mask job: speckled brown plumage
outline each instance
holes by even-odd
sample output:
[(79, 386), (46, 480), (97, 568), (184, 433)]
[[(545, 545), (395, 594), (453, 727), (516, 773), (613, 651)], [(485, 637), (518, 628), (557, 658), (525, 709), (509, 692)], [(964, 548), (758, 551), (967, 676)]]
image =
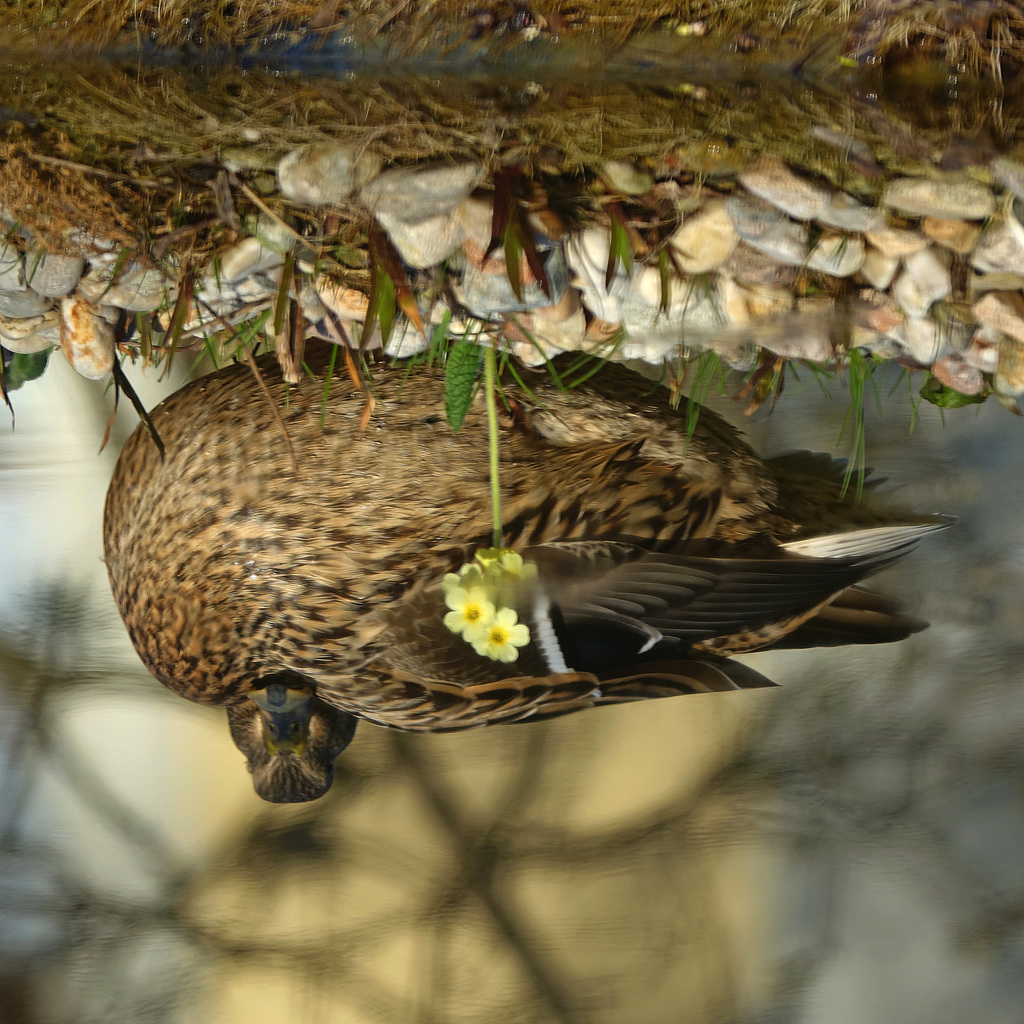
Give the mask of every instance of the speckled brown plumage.
[[(343, 713), (401, 729), (440, 730), (545, 717), (603, 703), (767, 683), (760, 675), (716, 656), (763, 647), (812, 628), (841, 639), (895, 639), (915, 627), (883, 602), (852, 615), (860, 600), (850, 585), (907, 549), (915, 531), (854, 557), (804, 557), (780, 546), (832, 530), (892, 523), (894, 514), (840, 501), (833, 463), (822, 456), (762, 462), (726, 422), (704, 409), (689, 440), (684, 417), (625, 369), (608, 369), (584, 388), (565, 394), (544, 377), (531, 384), (535, 398), (509, 387), (514, 409), (502, 419), (503, 543), (534, 558), (564, 634), (619, 636), (609, 608), (626, 593), (665, 638), (641, 657), (627, 639), (625, 651), (584, 657), (556, 672), (534, 642), (511, 664), (489, 661), (444, 628), (440, 579), (490, 544), (490, 510), (484, 404), (479, 397), (455, 438), (443, 416), (443, 380), (436, 371), (374, 370), (375, 411), (360, 434), (364, 397), (344, 374), (335, 376), (326, 402), (322, 377), (329, 350), (316, 346), (306, 357), (316, 376), (289, 387), (267, 359), (260, 364), (295, 452), (293, 467), (279, 424), (248, 366), (240, 365), (190, 384), (151, 414), (167, 451), (163, 461), (144, 430), (131, 436), (116, 467), (105, 510), (105, 552), (114, 596), (139, 655), (159, 681), (189, 700), (230, 707), (236, 742), (259, 746), (260, 716), (247, 695), (279, 672), (313, 692), (316, 709), (342, 723), (311, 747), (318, 761), (310, 782), (295, 783), (294, 754), (248, 756), (262, 794), (271, 799), (307, 799), (328, 785), (333, 755), (352, 735)], [(648, 605), (645, 588), (652, 573), (689, 595)], [(940, 525), (927, 517), (894, 518), (929, 530)], [(834, 625), (849, 612), (858, 629)], [(699, 626), (685, 620), (687, 607), (698, 613)]]

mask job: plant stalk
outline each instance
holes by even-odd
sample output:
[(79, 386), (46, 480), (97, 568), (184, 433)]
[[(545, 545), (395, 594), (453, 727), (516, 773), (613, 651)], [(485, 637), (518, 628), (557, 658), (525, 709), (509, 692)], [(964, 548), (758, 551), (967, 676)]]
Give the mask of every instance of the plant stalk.
[(493, 546), (500, 549), (502, 545), (502, 522), (500, 500), (499, 440), (496, 395), (497, 382), (496, 353), (493, 346), (486, 346), (485, 351), (485, 382), (489, 443)]

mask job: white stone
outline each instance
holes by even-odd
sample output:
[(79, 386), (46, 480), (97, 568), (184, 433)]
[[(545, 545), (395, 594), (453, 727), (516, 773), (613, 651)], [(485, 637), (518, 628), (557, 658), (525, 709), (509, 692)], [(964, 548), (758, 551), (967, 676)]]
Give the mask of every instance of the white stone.
[(767, 204), (756, 204), (751, 200), (738, 197), (732, 197), (725, 202), (727, 210), (737, 234), (750, 246), (780, 262), (801, 267), (806, 259), (809, 247), (809, 235), (806, 228), (789, 219)]
[(30, 354), (60, 345), (60, 317), (56, 311), (50, 310), (45, 313), (32, 317), (15, 319), (6, 317), (0, 317), (0, 340), (5, 348), (15, 353)]
[(882, 230), (865, 232), (865, 236), (868, 242), (882, 254), (892, 258), (901, 258), (920, 251), (928, 246), (928, 239), (919, 233), (907, 229), (887, 228)]
[(472, 241), (481, 251), (486, 251), (491, 239), (493, 219), (493, 200), (489, 197), (481, 197), (471, 196), (457, 206), (456, 216), (465, 234), (466, 238)]
[(372, 180), (382, 167), (382, 159), (371, 151), (335, 143), (313, 143), (289, 152), (278, 163), (277, 174), (280, 190), (286, 198), (295, 202), (317, 206), (337, 204)]
[(998, 363), (994, 378), (994, 383), (997, 390), (1003, 394), (1018, 395), (1024, 393), (1024, 345), (1015, 339), (1003, 336), (1000, 341), (999, 348)]
[(79, 283), (78, 292), (89, 301), (106, 304), (133, 311), (151, 311), (173, 303), (177, 288), (166, 279), (161, 271), (133, 262), (125, 266), (116, 281), (111, 281), (111, 270), (92, 266)]
[(623, 160), (607, 160), (602, 167), (602, 173), (613, 190), (624, 194), (637, 196), (645, 194), (653, 185), (654, 181), (652, 175), (632, 162)]
[(892, 331), (891, 335), (902, 343), (911, 357), (918, 363), (924, 366), (929, 366), (935, 361), (951, 351), (946, 334), (932, 318), (909, 318), (901, 325)]
[(53, 301), (38, 295), (30, 290), (22, 291), (0, 291), (0, 315), (15, 318), (22, 318), (36, 316), (53, 307)]
[(23, 257), (20, 251), (14, 246), (8, 242), (0, 246), (0, 291), (14, 292), (27, 290), (27, 285), (25, 281)]
[(25, 258), (25, 274), (26, 282), (36, 294), (49, 298), (58, 298), (68, 294), (75, 288), (82, 276), (85, 266), (85, 260), (37, 250), (29, 250)]
[(368, 309), (368, 298), (365, 294), (326, 277), (318, 277), (314, 283), (316, 293), (324, 306), (342, 320), (364, 320)]
[(982, 233), (977, 246), (971, 258), (972, 266), (984, 272), (1008, 272), (1024, 275), (1024, 248), (1006, 223), (1001, 223)]
[(955, 180), (945, 180), (905, 177), (892, 180), (887, 185), (883, 198), (883, 204), (912, 214), (947, 219), (981, 220), (991, 215), (995, 208), (994, 197), (988, 188), (979, 183), (965, 179)]
[(886, 290), (892, 282), (899, 267), (900, 262), (899, 258), (887, 256), (872, 246), (868, 246), (859, 272), (862, 278), (873, 287), (880, 290)]
[(811, 269), (822, 271), (836, 277), (847, 277), (857, 272), (863, 264), (865, 257), (865, 245), (860, 237), (849, 235), (828, 235), (819, 240), (806, 258), (806, 265)]
[(255, 273), (271, 269), (283, 265), (284, 259), (281, 254), (261, 245), (256, 237), (246, 237), (219, 255), (219, 275), (209, 273), (205, 276), (214, 282), (218, 276), (220, 281), (230, 284), (237, 282)]
[(736, 279), (749, 284), (761, 284), (783, 286), (793, 286), (798, 273), (798, 268), (788, 264), (783, 264), (750, 246), (741, 240), (737, 245), (721, 271)]
[(998, 367), (1000, 344), (1000, 338), (998, 333), (982, 325), (974, 334), (963, 355), (966, 362), (984, 373), (995, 373)]
[(405, 262), (412, 267), (425, 269), (443, 262), (467, 237), (457, 210), (483, 178), (485, 169), (477, 162), (391, 169), (381, 174), (361, 190), (360, 197), (384, 228)]
[(738, 175), (739, 182), (750, 192), (798, 220), (810, 220), (819, 215), (830, 202), (831, 196), (828, 190), (797, 175), (778, 159), (766, 156), (761, 158), (754, 166)]
[(101, 308), (78, 295), (74, 294), (61, 299), (61, 346), (70, 364), (81, 375), (89, 379), (97, 380), (104, 379), (113, 370), (114, 356), (114, 330), (112, 324)]
[(791, 289), (774, 286), (744, 284), (724, 276), (718, 283), (718, 293), (722, 310), (728, 323), (735, 325), (744, 324), (762, 317), (772, 316), (791, 310), (794, 305), (794, 297)]
[(567, 265), (575, 277), (574, 282), (582, 292), (583, 301), (592, 314), (600, 320), (611, 323), (621, 323), (621, 308), (620, 299), (629, 286), (630, 279), (621, 266), (617, 266), (615, 274), (606, 288), (605, 279), (610, 243), (609, 230), (601, 227), (592, 227), (568, 239), (565, 245), (565, 254)]
[(828, 205), (816, 214), (815, 219), (821, 223), (841, 230), (859, 232), (884, 230), (886, 226), (886, 218), (882, 211), (862, 204), (846, 193), (838, 193), (832, 196)]
[(929, 248), (905, 258), (903, 271), (893, 284), (893, 296), (902, 310), (912, 319), (926, 316), (934, 303), (947, 297), (952, 290), (948, 256), (944, 251), (933, 248)]
[(1000, 157), (993, 161), (991, 168), (996, 178), (1018, 197), (1024, 198), (1024, 167), (1007, 157)]
[(739, 238), (723, 201), (716, 200), (706, 204), (693, 215), (687, 218), (671, 237), (669, 244), (682, 272), (690, 274), (702, 274), (719, 267), (730, 257), (738, 242)]
[(406, 222), (424, 221), (442, 214), (452, 213), (483, 180), (485, 172), (483, 165), (473, 162), (453, 164), (439, 164), (390, 169), (384, 172), (360, 190), (361, 201), (376, 217), (398, 218)]
[(993, 291), (987, 293), (973, 305), (972, 312), (979, 323), (1024, 342), (1024, 296), (1019, 292), (1001, 292)]
[(425, 269), (439, 265), (452, 255), (465, 239), (465, 233), (455, 214), (446, 213), (424, 220), (408, 222), (384, 214), (377, 217), (386, 230), (391, 241), (406, 264), (412, 268)]

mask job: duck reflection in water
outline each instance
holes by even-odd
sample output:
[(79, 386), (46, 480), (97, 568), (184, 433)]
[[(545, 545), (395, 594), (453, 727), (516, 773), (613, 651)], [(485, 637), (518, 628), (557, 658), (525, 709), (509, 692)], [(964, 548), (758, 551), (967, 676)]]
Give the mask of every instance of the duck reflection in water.
[(842, 465), (808, 452), (762, 461), (722, 418), (703, 408), (690, 434), (685, 406), (675, 412), (649, 384), (622, 368), (608, 367), (580, 388), (563, 392), (546, 376), (525, 390), (508, 384), (501, 425), (503, 553), (491, 550), (491, 511), (484, 401), (478, 396), (457, 436), (444, 419), (444, 380), (436, 370), (374, 369), (375, 412), (364, 425), (365, 396), (343, 374), (324, 387), (329, 347), (306, 352), (312, 375), (289, 387), (270, 360), (260, 364), (276, 413), (250, 368), (240, 364), (184, 387), (151, 414), (167, 454), (165, 458), (142, 427), (130, 438), (116, 467), (105, 509), (105, 556), (115, 600), (140, 657), (161, 682), (185, 699), (226, 708), (233, 739), (246, 756), (258, 795), (277, 802), (312, 800), (326, 792), (358, 719), (401, 730), (436, 731), (540, 720), (598, 705), (773, 684), (729, 655), (761, 649), (896, 641), (925, 626), (857, 584), (949, 521), (842, 497)]

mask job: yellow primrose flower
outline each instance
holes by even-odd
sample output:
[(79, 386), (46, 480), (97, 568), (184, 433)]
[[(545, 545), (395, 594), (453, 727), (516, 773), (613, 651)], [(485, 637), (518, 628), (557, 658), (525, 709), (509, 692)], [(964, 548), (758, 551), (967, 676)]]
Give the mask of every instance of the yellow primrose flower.
[(453, 587), (445, 591), (445, 603), (450, 610), (443, 618), (444, 625), (453, 633), (464, 634), (469, 630), (486, 627), (495, 618), (495, 608), (482, 587), (473, 587), (468, 589), (461, 587)]
[(478, 549), (475, 554), (475, 557), (485, 571), (490, 569), (499, 562), (502, 556), (508, 549), (504, 549), (492, 547), (488, 548)]
[(484, 586), (484, 576), (479, 567), (473, 563), (465, 563), (457, 573), (447, 573), (442, 580), (442, 589), (446, 594), (457, 587), (466, 590)]
[(465, 638), (471, 643), (477, 653), (490, 659), (508, 663), (517, 660), (519, 651), (516, 649), (530, 643), (529, 627), (517, 622), (517, 613), (511, 608), (501, 608), (495, 614), (492, 620), (487, 624), (475, 627), (466, 631)]
[(507, 577), (524, 580), (533, 579), (537, 574), (536, 564), (524, 562), (522, 556), (509, 549), (505, 549), (500, 552), (500, 556), (497, 561), (497, 568)]

